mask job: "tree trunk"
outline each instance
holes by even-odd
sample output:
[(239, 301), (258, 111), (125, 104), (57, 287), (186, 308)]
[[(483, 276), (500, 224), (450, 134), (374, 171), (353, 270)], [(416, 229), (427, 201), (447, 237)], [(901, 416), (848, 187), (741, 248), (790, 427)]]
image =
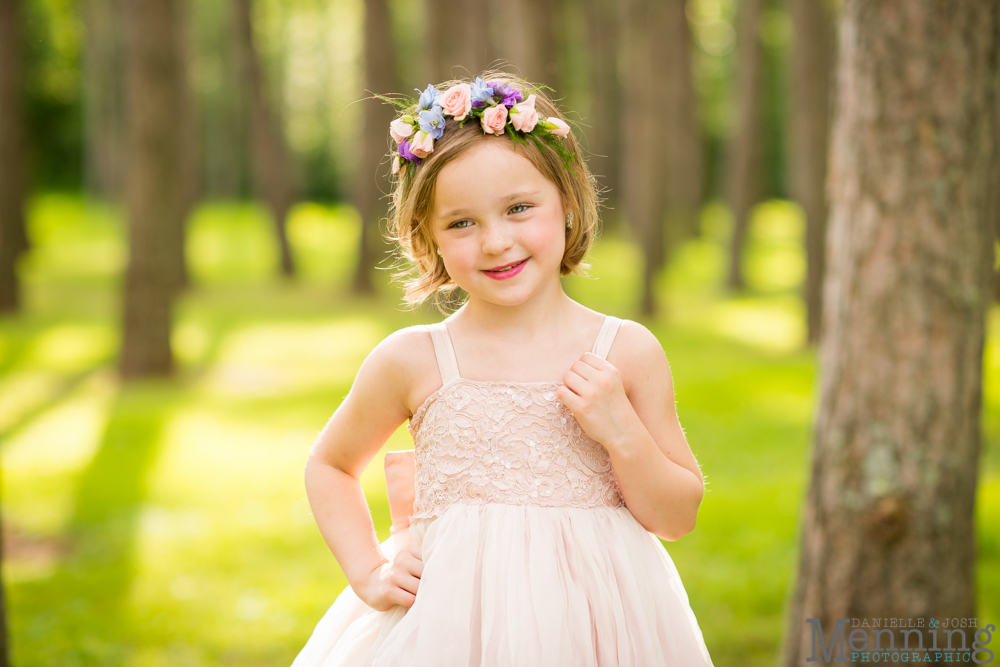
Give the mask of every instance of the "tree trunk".
[[(790, 610), (783, 665), (798, 666), (813, 655), (814, 627), (806, 619), (818, 619), (828, 643), (839, 618), (974, 618), (975, 612), (976, 527), (973, 517), (980, 443), (984, 322), (991, 280), (996, 148), (997, 3), (938, 0), (846, 0), (840, 29), (835, 116), (831, 147), (829, 246), (819, 355), (821, 367), (818, 412), (813, 428), (812, 476), (806, 500), (797, 586)], [(924, 647), (933, 640), (925, 627)]]
[(201, 135), (205, 143), (204, 157), (205, 163), (205, 191), (208, 198), (243, 199), (250, 191), (248, 173), (251, 160), (250, 156), (248, 132), (248, 95), (242, 63), (242, 44), (236, 11), (224, 11), (219, 25), (210, 26), (226, 38), (212, 44), (215, 58), (222, 75), (217, 87), (209, 90), (204, 110), (204, 130)]
[[(471, 46), (466, 31), (467, 26), (466, 11), (472, 0), (467, 0), (457, 3), (446, 0), (424, 0), (425, 23), (424, 50), (426, 81), (419, 86), (422, 91), (428, 83), (436, 83), (456, 78), (463, 78), (470, 74), (474, 76), (476, 72), (470, 70), (472, 64), (464, 61), (470, 52)], [(387, 91), (371, 91), (383, 93)], [(378, 48), (379, 44), (371, 47)]]
[(589, 165), (600, 183), (605, 204), (605, 211), (615, 211), (610, 216), (606, 213), (603, 217), (606, 229), (610, 221), (616, 221), (619, 216), (616, 210), (622, 196), (620, 184), (622, 120), (622, 88), (618, 78), (618, 51), (621, 22), (619, 5), (603, 0), (583, 0), (589, 49), (585, 49), (589, 56), (588, 71), (591, 105), (591, 111), (586, 134), (590, 154)]
[(177, 225), (177, 232), (174, 237), (175, 245), (170, 256), (174, 260), (172, 270), (174, 287), (178, 293), (188, 286), (189, 282), (186, 260), (186, 231), (188, 218), (196, 204), (199, 195), (200, 175), (198, 152), (196, 104), (189, 67), (193, 54), (193, 50), (190, 38), (190, 0), (176, 0), (176, 34), (175, 55), (179, 82), (178, 101), (177, 140), (179, 144), (181, 171)]
[(791, 0), (791, 12), (795, 34), (792, 53), (792, 83), (789, 156), (791, 195), (802, 207), (806, 222), (806, 240), (807, 275), (803, 290), (803, 299), (806, 305), (808, 343), (818, 343), (822, 308), (822, 283), (825, 261), (825, 239), (827, 222), (826, 183), (829, 137), (829, 120), (832, 56), (834, 40), (833, 23), (823, 0)]
[(662, 101), (664, 80), (663, 71), (671, 64), (654, 61), (654, 43), (665, 12), (665, 3), (645, 0), (629, 0), (624, 6), (623, 57), (626, 75), (624, 86), (626, 103), (623, 120), (623, 194), (626, 215), (643, 252), (641, 311), (648, 316), (656, 310), (654, 280), (664, 262), (664, 213), (666, 177), (665, 141), (657, 130), (657, 123), (661, 119), (656, 105)]
[(297, 197), (291, 157), (285, 140), (276, 106), (270, 104), (266, 91), (259, 57), (254, 42), (251, 5), (251, 0), (234, 0), (237, 39), (239, 44), (243, 77), (249, 98), (250, 135), (253, 179), (256, 192), (266, 203), (272, 214), (279, 247), (281, 272), (286, 276), (294, 275), (294, 266), (287, 235), (287, 216)]
[(502, 69), (513, 71), (532, 83), (542, 83), (560, 92), (559, 54), (561, 39), (559, 32), (559, 0), (494, 0), (493, 43), (497, 55), (502, 61)]
[[(995, 197), (995, 242), (1000, 242), (1000, 168), (997, 168), (997, 175)], [(1000, 128), (1000, 49), (998, 49), (998, 76), (996, 84), (997, 96), (997, 127)], [(994, 300), (1000, 300), (1000, 272), (994, 268), (993, 281), (994, 279)], [(1000, 131), (998, 131), (998, 154), (1000, 154)], [(998, 31), (1000, 31), (1000, 17), (998, 17)], [(996, 257), (994, 260), (994, 267), (996, 267)]]
[(20, 0), (0, 0), (0, 157), (0, 245), (0, 312), (17, 312), (20, 307), (20, 286), (15, 264), (25, 248), (25, 199), (27, 182), (26, 165), (26, 132), (24, 104), (22, 30)]
[(690, 29), (686, 16), (684, 0), (665, 0), (663, 10), (665, 14), (660, 37), (654, 41), (654, 62), (662, 65), (665, 82), (662, 102), (658, 107), (665, 122), (663, 139), (664, 147), (666, 192), (665, 215), (668, 246), (672, 247), (698, 233), (698, 216), (702, 195), (703, 151), (693, 74)]
[(90, 195), (106, 201), (119, 202), (122, 192), (124, 149), (123, 141), (124, 109), (122, 42), (122, 2), (118, 0), (85, 0), (83, 4), (84, 34), (84, 116), (85, 136), (84, 175), (86, 188)]
[(128, 153), (125, 180), (130, 255), (125, 279), (123, 344), (120, 369), (124, 378), (168, 374), (173, 370), (170, 344), (171, 310), (174, 287), (171, 270), (174, 265), (182, 177), (180, 148), (176, 126), (181, 85), (176, 56), (176, 0), (148, 0), (126, 4), (126, 126)]
[[(375, 99), (366, 101), (369, 107), (363, 116), (361, 133), (362, 143), (354, 178), (354, 201), (362, 222), (357, 264), (352, 286), (355, 293), (373, 292), (372, 272), (379, 259), (383, 258), (388, 247), (382, 236), (379, 223), (386, 212), (386, 206), (380, 194), (389, 191), (388, 178), (389, 167), (386, 159), (388, 128), (394, 117), (394, 107)], [(374, 93), (383, 94), (396, 89), (395, 56), (393, 51), (388, 0), (365, 0), (365, 89)]]
[(728, 199), (733, 218), (733, 231), (731, 239), (729, 269), (727, 283), (730, 288), (739, 289), (744, 286), (742, 258), (750, 212), (759, 197), (761, 160), (761, 102), (762, 52), (758, 29), (761, 11), (761, 0), (744, 0), (740, 7), (737, 31), (737, 68), (735, 86), (736, 123), (728, 150), (727, 177)]
[(490, 13), (487, 0), (464, 0), (464, 19), (465, 23), (463, 33), (465, 37), (463, 63), (470, 70), (470, 74), (474, 75), (484, 70), (493, 61), (493, 50), (489, 34)]

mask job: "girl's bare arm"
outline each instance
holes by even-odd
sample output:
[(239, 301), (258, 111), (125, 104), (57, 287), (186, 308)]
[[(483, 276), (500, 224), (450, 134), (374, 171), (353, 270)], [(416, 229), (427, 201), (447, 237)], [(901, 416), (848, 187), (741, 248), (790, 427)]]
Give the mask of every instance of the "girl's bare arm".
[(316, 521), (323, 537), (345, 573), (349, 583), (362, 600), (378, 609), (386, 609), (394, 604), (412, 604), (422, 566), (419, 560), (419, 550), (401, 553), (392, 565), (381, 550), (360, 481), (361, 474), (389, 437), (410, 415), (407, 405), (409, 381), (406, 369), (412, 367), (413, 349), (422, 333), (413, 329), (404, 329), (391, 335), (376, 347), (362, 365), (348, 395), (334, 413), (311, 448), (305, 471), (306, 492)]

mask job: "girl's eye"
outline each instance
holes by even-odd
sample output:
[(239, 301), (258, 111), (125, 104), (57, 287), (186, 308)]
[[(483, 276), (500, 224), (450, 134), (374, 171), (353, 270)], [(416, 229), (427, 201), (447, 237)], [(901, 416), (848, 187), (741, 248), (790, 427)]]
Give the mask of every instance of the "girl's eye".
[(509, 213), (514, 214), (522, 213), (527, 210), (530, 206), (526, 204), (517, 204), (510, 209)]
[(472, 221), (468, 220), (461, 220), (452, 224), (449, 228), (464, 228), (467, 226), (472, 224)]

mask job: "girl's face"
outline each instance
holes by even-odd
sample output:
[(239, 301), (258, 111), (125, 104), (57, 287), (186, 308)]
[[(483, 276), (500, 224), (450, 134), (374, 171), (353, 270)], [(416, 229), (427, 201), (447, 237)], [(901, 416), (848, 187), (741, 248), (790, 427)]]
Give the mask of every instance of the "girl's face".
[(542, 175), (530, 161), (499, 141), (484, 140), (442, 168), (436, 179), (434, 201), (430, 211), (431, 231), (450, 277), (473, 298), (479, 298), (497, 305), (513, 306), (523, 303), (538, 293), (559, 285), (560, 267), (565, 248), (565, 214), (561, 195), (557, 187)]

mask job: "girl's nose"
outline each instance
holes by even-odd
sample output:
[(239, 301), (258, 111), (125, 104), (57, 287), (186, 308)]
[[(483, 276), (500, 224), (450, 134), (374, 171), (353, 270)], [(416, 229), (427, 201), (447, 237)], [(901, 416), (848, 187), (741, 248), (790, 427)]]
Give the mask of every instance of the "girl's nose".
[(502, 224), (487, 224), (482, 227), (481, 249), (483, 253), (489, 255), (501, 255), (513, 245), (513, 238), (506, 226)]

